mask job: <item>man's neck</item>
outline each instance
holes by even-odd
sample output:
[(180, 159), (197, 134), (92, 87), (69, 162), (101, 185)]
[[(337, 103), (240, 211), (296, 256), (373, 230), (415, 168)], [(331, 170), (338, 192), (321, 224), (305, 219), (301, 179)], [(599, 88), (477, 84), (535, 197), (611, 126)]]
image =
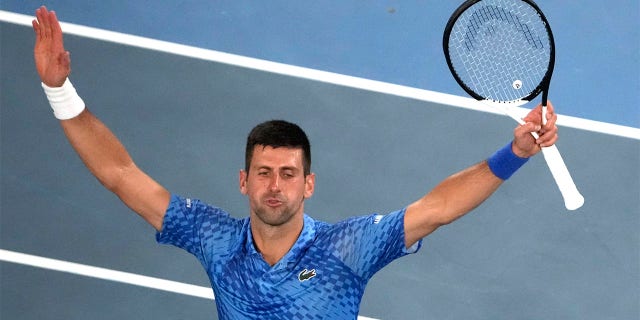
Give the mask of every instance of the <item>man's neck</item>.
[(303, 228), (304, 221), (302, 215), (280, 226), (270, 226), (254, 220), (258, 219), (251, 219), (251, 228), (254, 245), (257, 251), (260, 252), (264, 260), (271, 266), (275, 265), (279, 261), (280, 261), (293, 246), (301, 233)]

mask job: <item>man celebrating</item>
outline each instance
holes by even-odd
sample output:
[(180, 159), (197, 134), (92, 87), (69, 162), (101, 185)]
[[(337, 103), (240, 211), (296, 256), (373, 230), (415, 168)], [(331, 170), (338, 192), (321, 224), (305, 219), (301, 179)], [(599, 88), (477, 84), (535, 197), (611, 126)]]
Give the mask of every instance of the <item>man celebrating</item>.
[[(244, 169), (239, 173), (239, 189), (249, 200), (249, 216), (243, 219), (234, 219), (223, 209), (171, 193), (137, 167), (122, 144), (108, 128), (88, 110), (68, 79), (70, 71), (70, 57), (63, 44), (63, 35), (55, 13), (41, 6), (36, 12), (37, 19), (33, 21), (36, 40), (34, 52), (36, 67), (49, 102), (69, 141), (93, 175), (106, 187), (157, 230), (157, 242), (175, 245), (188, 251), (198, 258), (208, 275), (214, 291), (219, 315), (225, 319), (353, 319), (357, 317), (360, 302), (367, 282), (375, 273), (395, 259), (418, 250), (422, 239), (443, 225), (451, 223), (483, 202), (530, 157), (557, 140), (556, 116), (551, 105), (547, 114), (547, 124), (542, 127), (540, 105), (525, 117), (526, 124), (515, 127), (513, 140), (489, 158), (447, 178), (421, 198), (405, 207), (385, 215), (373, 215), (349, 218), (334, 225), (318, 221), (305, 214), (303, 202), (314, 194), (315, 174), (311, 172), (311, 154), (309, 141), (303, 130), (295, 124), (281, 120), (267, 121), (256, 126), (247, 137)], [(534, 139), (530, 132), (537, 132), (541, 138)]]

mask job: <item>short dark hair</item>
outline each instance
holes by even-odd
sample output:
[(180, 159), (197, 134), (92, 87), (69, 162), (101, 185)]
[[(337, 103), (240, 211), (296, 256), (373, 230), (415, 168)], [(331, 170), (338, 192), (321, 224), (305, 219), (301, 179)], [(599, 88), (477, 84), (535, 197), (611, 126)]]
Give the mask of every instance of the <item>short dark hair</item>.
[(245, 156), (245, 171), (249, 173), (250, 163), (253, 155), (253, 151), (256, 146), (269, 146), (275, 148), (281, 147), (300, 148), (303, 150), (303, 167), (305, 176), (311, 173), (311, 157), (310, 144), (306, 133), (296, 124), (282, 120), (271, 120), (259, 124), (252, 129), (248, 136), (246, 145)]

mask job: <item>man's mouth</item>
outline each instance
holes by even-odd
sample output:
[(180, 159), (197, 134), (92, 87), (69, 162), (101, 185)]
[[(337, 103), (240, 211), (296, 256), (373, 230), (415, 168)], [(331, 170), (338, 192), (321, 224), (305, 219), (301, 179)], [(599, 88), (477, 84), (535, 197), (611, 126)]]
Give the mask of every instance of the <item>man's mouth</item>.
[(265, 201), (266, 205), (270, 206), (271, 207), (275, 207), (280, 206), (283, 202), (282, 200), (275, 198), (267, 198)]

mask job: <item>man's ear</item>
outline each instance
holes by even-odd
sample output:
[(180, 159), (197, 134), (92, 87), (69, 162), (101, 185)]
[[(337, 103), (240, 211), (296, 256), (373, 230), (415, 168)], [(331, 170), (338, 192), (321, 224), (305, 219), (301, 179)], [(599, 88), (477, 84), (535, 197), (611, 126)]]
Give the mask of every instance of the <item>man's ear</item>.
[(247, 172), (244, 170), (240, 170), (239, 175), (239, 186), (240, 192), (244, 195), (248, 194), (247, 193), (246, 187), (247, 177)]
[(313, 194), (315, 186), (315, 174), (313, 173), (309, 173), (305, 178), (305, 188), (304, 197), (305, 199), (310, 198)]

